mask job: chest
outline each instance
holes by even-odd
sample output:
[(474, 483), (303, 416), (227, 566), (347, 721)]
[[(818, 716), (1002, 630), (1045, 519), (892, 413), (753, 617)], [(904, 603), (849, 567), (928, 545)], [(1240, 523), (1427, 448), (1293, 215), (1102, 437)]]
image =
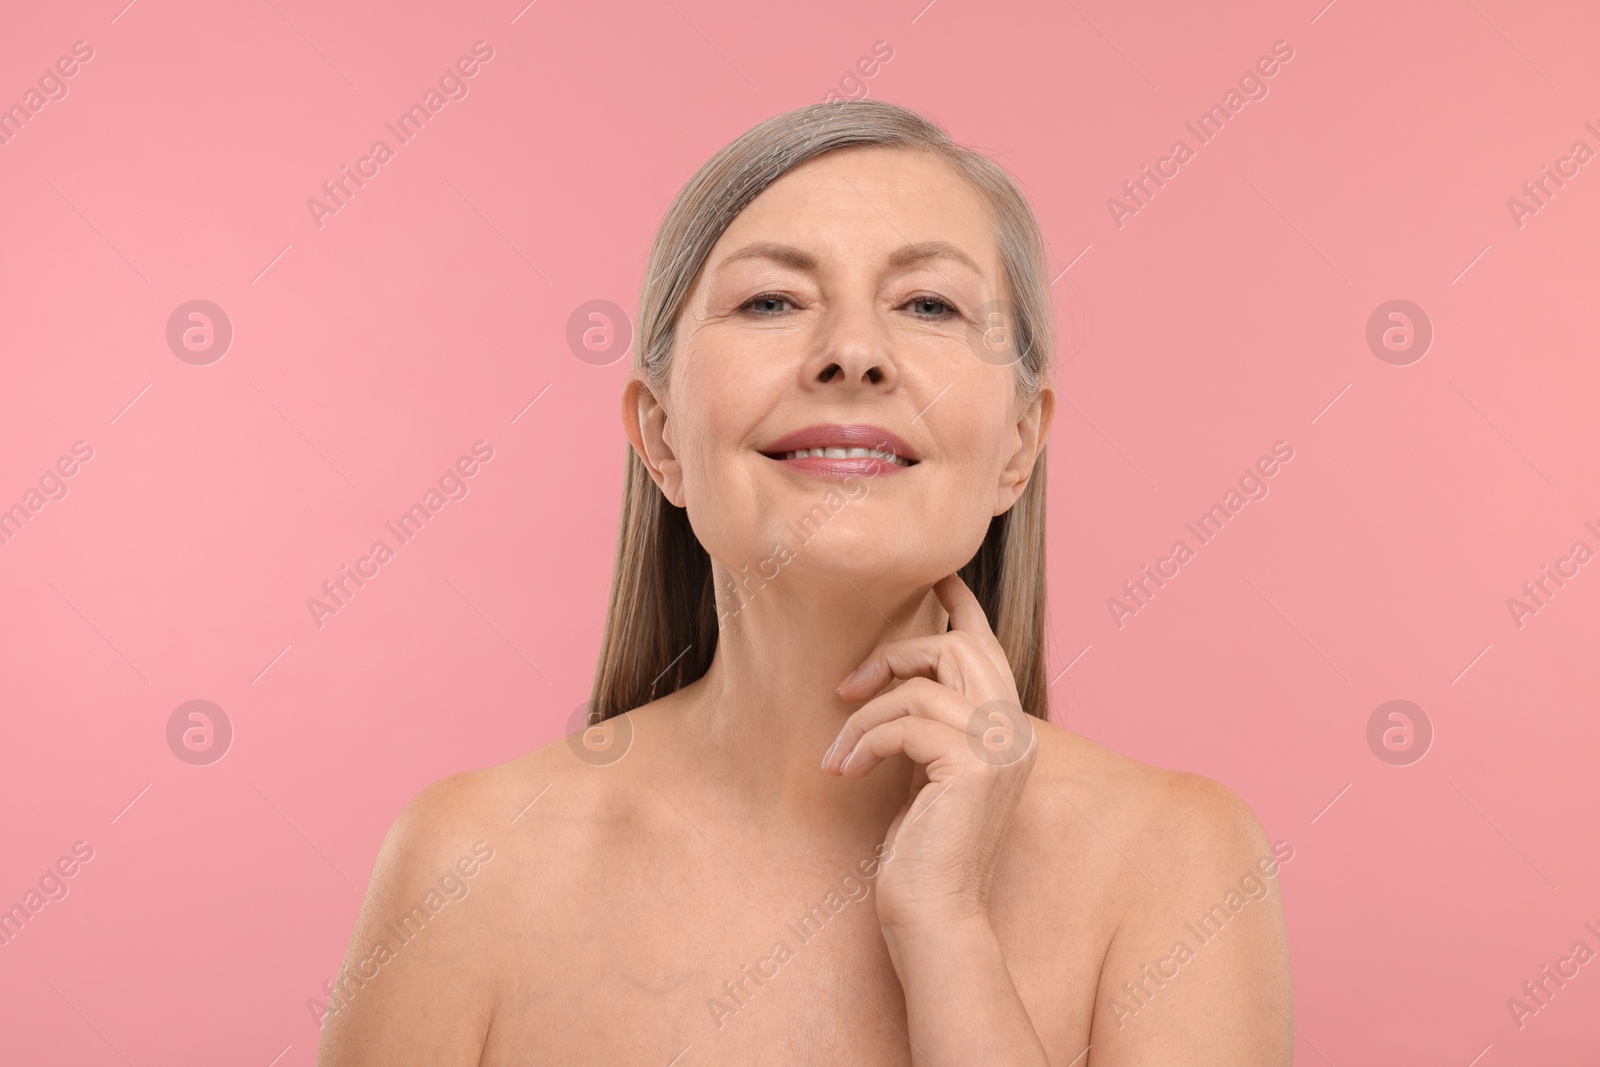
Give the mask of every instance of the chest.
[[(910, 1064), (904, 994), (879, 928), (871, 863), (839, 859), (800, 866), (756, 863), (667, 864), (611, 853), (608, 875), (589, 871), (538, 888), (538, 910), (551, 921), (527, 925), (507, 958), (500, 1009), (482, 1061), (488, 1067), (532, 1062), (702, 1064)], [(1099, 965), (1105, 950), (1104, 904), (1085, 886), (1044, 885), (1028, 865), (1005, 864), (997, 871), (990, 914), (1014, 984), (1053, 1060), (1065, 1065), (1086, 1046)]]

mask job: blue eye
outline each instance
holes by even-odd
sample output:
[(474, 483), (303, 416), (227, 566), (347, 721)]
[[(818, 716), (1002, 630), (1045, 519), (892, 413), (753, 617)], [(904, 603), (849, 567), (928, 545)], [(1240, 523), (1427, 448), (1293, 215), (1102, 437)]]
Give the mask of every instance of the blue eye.
[[(922, 305), (912, 312), (920, 317), (934, 322), (960, 316), (959, 310), (947, 300), (930, 294), (918, 294), (900, 306)], [(740, 306), (739, 310), (751, 312), (759, 317), (775, 317), (778, 312), (760, 305), (787, 304), (793, 306), (793, 300), (785, 294), (770, 292), (753, 297)], [(928, 305), (933, 305), (936, 310), (928, 311), (923, 309)]]
[(927, 315), (918, 313), (919, 317), (929, 318), (933, 320), (940, 320), (960, 315), (957, 309), (947, 301), (931, 294), (919, 294), (907, 301), (907, 305), (936, 305), (944, 309), (943, 313), (934, 313)]
[(762, 310), (756, 310), (756, 305), (778, 303), (792, 303), (789, 297), (780, 293), (762, 293), (745, 302), (738, 310), (745, 311), (752, 311), (759, 317), (773, 317), (772, 313)]

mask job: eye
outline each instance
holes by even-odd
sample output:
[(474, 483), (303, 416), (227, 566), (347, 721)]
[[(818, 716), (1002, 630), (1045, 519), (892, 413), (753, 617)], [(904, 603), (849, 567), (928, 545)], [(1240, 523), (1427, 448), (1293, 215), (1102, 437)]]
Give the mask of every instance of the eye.
[(775, 314), (760, 305), (783, 304), (793, 304), (792, 298), (784, 294), (773, 292), (766, 292), (753, 297), (740, 306), (739, 311), (751, 311), (758, 317), (775, 317)]
[[(960, 312), (948, 301), (932, 294), (922, 293), (914, 296), (901, 306), (911, 306), (919, 317), (931, 321), (940, 321), (960, 316)], [(930, 312), (925, 310), (927, 305), (933, 305), (936, 310)]]
[[(913, 313), (927, 321), (943, 321), (960, 317), (961, 313), (950, 301), (932, 294), (922, 293), (914, 296), (900, 306), (913, 308)], [(739, 311), (752, 313), (757, 317), (776, 317), (782, 310), (772, 306), (787, 304), (794, 307), (794, 300), (784, 293), (767, 292), (756, 295), (741, 305)]]

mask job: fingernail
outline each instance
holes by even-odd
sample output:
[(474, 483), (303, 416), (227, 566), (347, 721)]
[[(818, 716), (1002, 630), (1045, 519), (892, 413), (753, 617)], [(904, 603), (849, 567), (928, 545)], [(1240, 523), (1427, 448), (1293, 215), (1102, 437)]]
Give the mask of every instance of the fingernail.
[(826, 752), (822, 760), (822, 769), (826, 770), (829, 763), (834, 753), (838, 746), (839, 740), (836, 736), (835, 741)]

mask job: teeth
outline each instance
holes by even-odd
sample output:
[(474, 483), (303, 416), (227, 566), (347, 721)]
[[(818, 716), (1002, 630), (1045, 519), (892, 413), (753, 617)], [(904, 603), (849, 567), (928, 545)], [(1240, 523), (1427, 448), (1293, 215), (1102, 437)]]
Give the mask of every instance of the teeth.
[(839, 458), (878, 458), (899, 466), (911, 466), (910, 461), (901, 458), (891, 451), (886, 451), (861, 447), (819, 447), (788, 452), (782, 455), (781, 459), (788, 460), (812, 457)]

